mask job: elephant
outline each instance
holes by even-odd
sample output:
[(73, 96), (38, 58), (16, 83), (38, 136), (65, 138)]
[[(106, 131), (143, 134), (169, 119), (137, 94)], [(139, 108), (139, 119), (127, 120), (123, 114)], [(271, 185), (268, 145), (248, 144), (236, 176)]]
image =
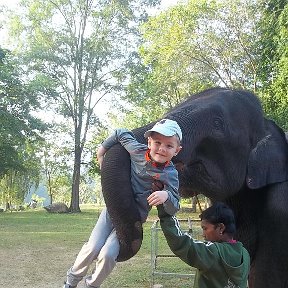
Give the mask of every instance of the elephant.
[[(288, 145), (283, 130), (271, 120), (267, 119), (264, 115), (260, 100), (255, 94), (249, 91), (215, 87), (195, 94), (191, 96), (165, 114), (163, 118), (167, 118), (177, 121), (183, 132), (182, 150), (173, 160), (179, 174), (179, 193), (181, 197), (188, 198), (201, 193), (213, 201), (221, 201), (229, 205), (235, 213), (237, 228), (236, 239), (242, 242), (251, 255), (251, 269), (249, 279), (249, 287), (258, 288), (288, 288), (288, 251), (287, 247), (288, 239)], [(141, 247), (142, 237), (142, 227), (138, 213), (133, 200), (133, 194), (130, 182), (130, 162), (128, 153), (119, 144), (115, 144), (108, 152), (102, 168), (102, 189), (107, 208), (115, 227), (120, 243), (119, 261), (124, 261), (134, 256)], [(153, 126), (155, 122), (133, 130), (138, 141), (145, 143), (144, 132)]]

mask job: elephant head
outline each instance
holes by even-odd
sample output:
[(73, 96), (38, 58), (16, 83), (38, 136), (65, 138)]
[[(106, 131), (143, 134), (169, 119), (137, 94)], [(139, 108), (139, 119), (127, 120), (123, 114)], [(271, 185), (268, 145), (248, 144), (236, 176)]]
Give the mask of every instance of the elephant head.
[(212, 200), (224, 200), (241, 190), (245, 182), (247, 170), (247, 165), (250, 153), (258, 141), (265, 135), (265, 131), (261, 106), (259, 100), (253, 95), (247, 92), (237, 91), (233, 91), (225, 89), (211, 89), (192, 96), (183, 103), (169, 112), (168, 115), (176, 120), (182, 128), (184, 135), (182, 144), (183, 148), (174, 161), (178, 168), (180, 180), (180, 194), (184, 197), (190, 197), (196, 194), (202, 193)]
[[(286, 244), (288, 240), (288, 233), (285, 225), (288, 219), (288, 148), (284, 132), (272, 121), (265, 119), (259, 99), (252, 93), (246, 91), (221, 88), (215, 88), (193, 95), (167, 113), (164, 117), (177, 121), (183, 132), (182, 150), (173, 160), (179, 172), (180, 187), (179, 192), (182, 197), (190, 197), (196, 194), (203, 194), (213, 201), (219, 200), (227, 203), (234, 211), (237, 223), (237, 237), (246, 247), (250, 253), (252, 259), (253, 275), (253, 287), (288, 287), (288, 249), (284, 249), (279, 253), (279, 247)], [(115, 147), (115, 152), (111, 148), (109, 159), (122, 159), (110, 163), (106, 162), (106, 167), (102, 171), (102, 175), (114, 173), (111, 180), (102, 179), (103, 191), (109, 213), (114, 214), (115, 227), (120, 239), (130, 250), (130, 254), (126, 259), (133, 256), (141, 246), (142, 233), (141, 226), (133, 200), (133, 195), (129, 178), (129, 158), (122, 147)], [(155, 123), (133, 130), (137, 139), (141, 142), (145, 141), (143, 134)], [(124, 255), (129, 255), (122, 245), (121, 250)], [(105, 186), (109, 180), (111, 190)], [(115, 204), (120, 211), (116, 210)]]

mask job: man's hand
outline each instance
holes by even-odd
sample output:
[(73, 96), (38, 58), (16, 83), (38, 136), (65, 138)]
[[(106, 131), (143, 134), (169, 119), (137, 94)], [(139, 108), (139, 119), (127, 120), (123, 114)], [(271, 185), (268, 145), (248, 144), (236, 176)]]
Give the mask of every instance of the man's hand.
[(164, 190), (160, 191), (156, 191), (151, 194), (147, 199), (149, 205), (152, 206), (157, 206), (164, 203), (168, 198), (168, 192)]

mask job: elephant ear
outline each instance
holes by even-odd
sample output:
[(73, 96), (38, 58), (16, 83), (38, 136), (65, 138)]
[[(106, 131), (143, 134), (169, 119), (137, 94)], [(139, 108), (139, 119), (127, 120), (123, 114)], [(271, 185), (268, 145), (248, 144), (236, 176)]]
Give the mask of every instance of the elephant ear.
[(269, 121), (274, 128), (271, 134), (267, 135), (257, 143), (256, 147), (251, 151), (248, 162), (247, 183), (248, 187), (252, 189), (257, 189), (270, 184), (276, 183), (283, 182), (288, 180), (288, 145), (285, 137), (285, 133), (271, 121)]

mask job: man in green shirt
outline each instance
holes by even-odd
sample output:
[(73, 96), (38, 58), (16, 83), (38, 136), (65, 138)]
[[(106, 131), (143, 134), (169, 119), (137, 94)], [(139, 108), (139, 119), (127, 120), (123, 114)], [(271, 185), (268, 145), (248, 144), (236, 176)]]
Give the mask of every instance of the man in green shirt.
[(182, 232), (176, 217), (167, 214), (164, 210), (162, 205), (157, 206), (160, 223), (168, 244), (173, 253), (190, 266), (197, 268), (196, 279), (195, 277), (194, 288), (247, 288), (247, 282), (250, 266), (250, 258), (248, 253), (241, 243), (233, 239), (233, 235), (236, 231), (234, 215), (232, 210), (223, 203), (217, 202), (206, 210), (200, 215), (201, 221), (201, 226), (203, 230), (204, 241), (195, 240), (189, 234)]

